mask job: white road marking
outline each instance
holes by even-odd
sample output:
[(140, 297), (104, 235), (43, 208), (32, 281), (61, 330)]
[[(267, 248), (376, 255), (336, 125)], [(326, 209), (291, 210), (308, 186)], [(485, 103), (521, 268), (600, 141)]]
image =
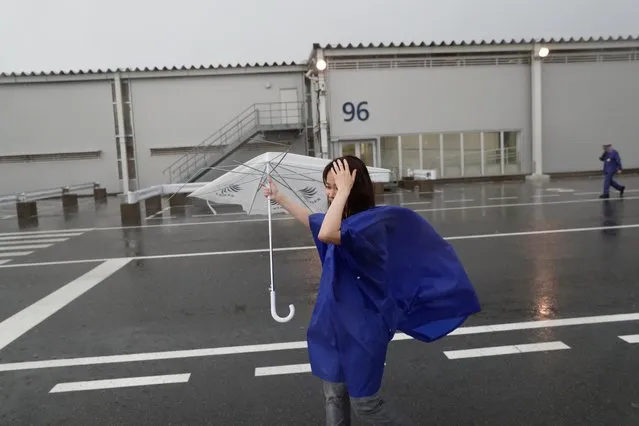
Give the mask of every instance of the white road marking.
[[(582, 317), (559, 319), (532, 321), (481, 326), (461, 327), (453, 331), (449, 336), (454, 335), (484, 334), (485, 333), (514, 331), (558, 327), (586, 325), (633, 321), (639, 321), (639, 313), (632, 313), (628, 314), (622, 314)], [(412, 337), (402, 334), (396, 334), (393, 340), (410, 340)]]
[(507, 196), (503, 197), (493, 197), (487, 199), (489, 200), (507, 200), (518, 199), (518, 197), (514, 196)]
[(15, 215), (5, 215), (7, 216), (3, 216), (2, 219), (2, 220), (11, 219), (15, 217)]
[(307, 364), (286, 365), (269, 367), (261, 367), (255, 369), (255, 377), (270, 376), (277, 375), (292, 374), (307, 373), (311, 372), (311, 365), (307, 363)]
[[(127, 229), (145, 229), (169, 227), (199, 226), (212, 225), (221, 225), (251, 223), (267, 222), (268, 218), (257, 218), (255, 219), (227, 220), (213, 221), (201, 221), (159, 224), (150, 224), (135, 226), (115, 226), (111, 227), (67, 229), (66, 232), (112, 231)], [(530, 206), (537, 207), (547, 205), (569, 204), (576, 203), (597, 202), (602, 203), (601, 199), (598, 198), (594, 199), (583, 199), (548, 202), (512, 203), (492, 204), (472, 206), (465, 206), (425, 209), (417, 209), (413, 211), (420, 213), (425, 212), (463, 210), (493, 208), (514, 207), (523, 207)], [(279, 221), (296, 220), (292, 217), (288, 216), (282, 217), (275, 217), (271, 220), (275, 222)], [(639, 199), (639, 195), (635, 197), (624, 197), (626, 201)], [(22, 233), (0, 234), (0, 238), (3, 235), (23, 235), (29, 233)], [(615, 202), (615, 199), (610, 200)]]
[(22, 250), (31, 250), (42, 249), (46, 248), (51, 247), (51, 244), (34, 244), (32, 245), (23, 245), (7, 247), (0, 247), (0, 251), (17, 250), (15, 249)]
[(12, 241), (31, 240), (35, 240), (45, 238), (64, 238), (68, 239), (69, 238), (84, 235), (81, 233), (67, 233), (63, 234), (41, 235), (35, 235), (13, 236), (8, 236), (0, 237), (0, 241)]
[(51, 244), (55, 243), (64, 242), (68, 240), (68, 238), (62, 238), (60, 239), (52, 239), (32, 240), (28, 240), (26, 241), (22, 240), (18, 240), (4, 241), (0, 239), (0, 246), (13, 245), (26, 244), (24, 243), (33, 244), (45, 244), (43, 243)]
[(632, 344), (639, 343), (639, 334), (637, 335), (633, 335), (619, 336), (619, 338), (627, 342)]
[(557, 194), (535, 194), (531, 196), (534, 198), (545, 198), (554, 197), (558, 197), (561, 195)]
[(7, 263), (11, 261), (13, 259), (3, 259), (5, 260), (0, 260), (0, 265), (6, 264)]
[[(409, 202), (401, 203), (401, 206), (417, 205), (426, 204), (430, 204), (433, 202), (429, 201), (417, 201), (415, 202)], [(380, 205), (378, 206), (383, 206), (381, 205)]]
[[(603, 192), (601, 191), (597, 191), (595, 192), (584, 192), (574, 193), (573, 195), (577, 196), (590, 195), (599, 195)], [(639, 189), (627, 189), (626, 188), (625, 193), (628, 193), (639, 192)]]
[(572, 193), (576, 191), (574, 189), (566, 188), (547, 188), (546, 191), (551, 192), (568, 193)]
[[(0, 269), (5, 268), (30, 267), (61, 265), (104, 262), (110, 260), (124, 259), (133, 260), (152, 260), (212, 256), (266, 253), (269, 251), (266, 247), (261, 249), (248, 249), (224, 251), (200, 252), (138, 256), (127, 258), (104, 258), (84, 259), (31, 263), (0, 265)], [(629, 224), (627, 225), (605, 226), (581, 228), (555, 229), (547, 230), (506, 233), (483, 234), (459, 236), (445, 237), (443, 238), (448, 241), (461, 240), (468, 240), (509, 237), (543, 235), (564, 233), (597, 231), (615, 229), (626, 229), (639, 228), (639, 224)], [(283, 252), (313, 250), (317, 248), (313, 245), (303, 246), (273, 248), (274, 252)]]
[[(299, 350), (308, 348), (305, 340), (289, 342), (212, 348), (117, 355), (20, 362), (0, 364), (0, 372), (80, 366), (149, 361), (244, 354), (289, 350)], [(584, 325), (619, 322), (639, 321), (639, 313), (622, 314), (571, 318), (549, 320), (499, 324), (459, 328), (449, 335), (465, 335), (556, 327)], [(409, 336), (400, 333), (396, 335), (393, 341), (412, 340)]]
[(104, 262), (90, 271), (43, 298), (7, 319), (0, 323), (0, 351), (12, 342), (80, 296), (107, 278), (130, 262), (130, 259), (117, 259)]
[(577, 196), (582, 195), (599, 195), (603, 192), (599, 191), (595, 191), (597, 192), (586, 192), (574, 193), (573, 195)]
[(445, 203), (464, 202), (472, 202), (475, 200), (473, 199), (459, 199), (457, 200), (444, 200)]
[[(255, 377), (259, 377), (290, 374), (312, 373), (311, 363), (307, 363), (305, 364), (300, 364), (286, 365), (266, 367), (261, 367), (255, 368)], [(388, 365), (385, 362), (384, 365)]]
[(182, 383), (187, 383), (190, 378), (190, 373), (185, 374), (166, 375), (156, 376), (149, 376), (125, 378), (86, 381), (62, 383), (56, 385), (51, 389), (49, 393), (58, 393), (80, 391), (108, 389), (131, 387), (136, 387), (154, 385)]
[(160, 220), (171, 219), (175, 219), (178, 217), (174, 216), (167, 216), (169, 217), (162, 216), (159, 216), (155, 217), (150, 217), (145, 220)]
[[(465, 206), (441, 208), (423, 209), (416, 209), (415, 212), (431, 212), (441, 211), (464, 210), (493, 208), (514, 207), (523, 207), (532, 206), (536, 207), (548, 205), (554, 205), (580, 203), (595, 202), (601, 203), (602, 199), (596, 198), (598, 199), (589, 199), (567, 200), (547, 202), (510, 203), (494, 204), (471, 206)], [(622, 200), (634, 200), (639, 199), (639, 195), (638, 197), (626, 197)], [(615, 199), (610, 200), (615, 202)]]
[[(53, 230), (45, 231), (12, 232), (10, 233), (0, 233), (0, 237), (13, 237), (15, 236), (23, 238), (35, 238), (31, 236), (37, 236), (39, 238), (45, 235), (48, 237), (77, 236), (82, 235), (82, 233), (87, 232), (94, 229), (80, 228), (76, 228), (74, 229)], [(63, 235), (68, 234), (70, 235)]]
[(20, 252), (0, 252), (0, 257), (4, 258), (9, 257), (14, 257), (27, 256), (33, 253), (33, 251), (22, 251)]
[(559, 341), (529, 344), (489, 347), (462, 350), (446, 351), (444, 353), (448, 359), (460, 359), (493, 356), (525, 353), (560, 350), (570, 349), (570, 347)]

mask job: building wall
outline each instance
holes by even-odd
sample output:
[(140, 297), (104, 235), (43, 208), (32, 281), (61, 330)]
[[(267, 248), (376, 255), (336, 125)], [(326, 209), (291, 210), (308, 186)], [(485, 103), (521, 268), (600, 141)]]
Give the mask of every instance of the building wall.
[[(330, 101), (331, 136), (342, 139), (366, 136), (376, 136), (433, 132), (528, 129), (530, 125), (530, 66), (474, 66), (470, 67), (406, 68), (367, 70), (331, 70), (328, 74), (329, 93)], [(343, 105), (348, 101), (356, 105), (367, 100), (370, 117), (366, 121), (354, 120), (346, 123)]]
[[(517, 172), (530, 172), (531, 152), (530, 128), (531, 124), (530, 65), (482, 65), (461, 67), (359, 69), (331, 69), (328, 73), (330, 132), (331, 138), (341, 140), (402, 135), (404, 169), (409, 165), (414, 168), (418, 162), (418, 135), (422, 134), (424, 139), (429, 139), (437, 133), (445, 133), (443, 146), (449, 177), (459, 177), (460, 170), (453, 170), (460, 157), (460, 133), (465, 133), (464, 153), (475, 162), (479, 161), (479, 132), (491, 133), (484, 141), (492, 144), (494, 132), (507, 131), (521, 132)], [(363, 106), (369, 115), (362, 111), (360, 120), (356, 114), (349, 122), (351, 105), (343, 106), (348, 102), (352, 103), (356, 111), (359, 102), (368, 102)], [(397, 155), (387, 150), (381, 153), (383, 168), (390, 161), (395, 164)], [(428, 150), (435, 149), (439, 156), (439, 146), (436, 141), (434, 147), (423, 147)], [(472, 174), (479, 174), (479, 166), (473, 168)], [(440, 162), (429, 156), (426, 162)], [(415, 164), (409, 163), (417, 157)]]
[(191, 77), (131, 80), (131, 85), (137, 165), (140, 178), (140, 188), (167, 182), (167, 177), (163, 174), (163, 170), (182, 155), (151, 155), (151, 149), (195, 146), (208, 137), (255, 103), (271, 103), (280, 102), (280, 89), (297, 89), (299, 103), (304, 99), (304, 75), (300, 72), (283, 73)]
[(543, 64), (542, 71), (543, 168), (546, 173), (594, 170), (600, 170), (602, 166), (598, 159), (602, 151), (601, 146), (605, 143), (610, 143), (620, 152), (624, 168), (639, 168), (639, 61), (627, 61), (625, 62), (602, 62), (555, 64)]
[[(111, 89), (108, 81), (92, 82), (17, 84), (0, 84), (0, 169), (0, 194), (51, 188), (74, 184), (98, 181), (110, 191), (118, 191), (117, 163)], [(58, 154), (58, 159), (36, 157), (46, 154), (80, 153), (90, 151), (101, 151), (98, 158), (72, 160)], [(28, 161), (15, 155), (35, 155), (36, 161)]]

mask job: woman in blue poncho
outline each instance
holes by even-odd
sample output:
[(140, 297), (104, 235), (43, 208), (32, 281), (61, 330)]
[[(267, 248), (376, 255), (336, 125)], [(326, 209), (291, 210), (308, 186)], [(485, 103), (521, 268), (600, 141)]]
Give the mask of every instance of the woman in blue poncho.
[(359, 158), (348, 156), (331, 161), (322, 173), (329, 205), (327, 214), (314, 214), (282, 195), (272, 181), (264, 192), (310, 229), (322, 262), (322, 273), (317, 300), (307, 332), (308, 349), (312, 372), (323, 380), (327, 425), (350, 425), (350, 406), (364, 420), (371, 424), (396, 425), (411, 424), (390, 409), (378, 394), (382, 380), (387, 347), (397, 330), (422, 341), (429, 342), (443, 337), (461, 325), (467, 317), (480, 311), (478, 299), (465, 271), (451, 246), (433, 230), (426, 220), (411, 210), (396, 206), (376, 207), (373, 185), (366, 167)]

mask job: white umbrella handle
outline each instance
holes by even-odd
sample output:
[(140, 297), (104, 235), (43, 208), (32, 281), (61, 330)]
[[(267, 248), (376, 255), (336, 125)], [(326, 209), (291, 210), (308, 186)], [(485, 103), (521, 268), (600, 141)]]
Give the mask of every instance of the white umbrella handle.
[[(293, 318), (295, 311), (293, 304), (289, 304), (289, 314), (285, 317), (281, 317), (277, 314), (276, 307), (276, 297), (274, 287), (274, 278), (273, 257), (272, 234), (271, 205), (271, 198), (269, 194), (267, 201), (268, 209), (269, 244), (270, 264), (270, 298), (271, 314), (274, 320), (280, 323), (285, 323), (290, 321)], [(267, 178), (270, 174), (270, 164), (267, 164)]]
[(276, 307), (276, 298), (275, 291), (271, 289), (270, 293), (271, 307), (271, 314), (274, 320), (280, 323), (285, 323), (290, 321), (293, 317), (295, 313), (295, 309), (293, 304), (289, 304), (289, 314), (285, 317), (281, 317), (277, 314)]

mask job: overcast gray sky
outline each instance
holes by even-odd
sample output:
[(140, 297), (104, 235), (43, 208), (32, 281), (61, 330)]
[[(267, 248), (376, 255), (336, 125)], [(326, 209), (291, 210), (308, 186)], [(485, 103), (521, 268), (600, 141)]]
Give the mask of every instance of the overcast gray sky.
[(639, 35), (639, 0), (292, 0), (121, 0), (0, 0), (0, 72), (185, 65), (303, 60), (307, 58), (313, 42), (325, 43), (426, 41), (549, 37)]

